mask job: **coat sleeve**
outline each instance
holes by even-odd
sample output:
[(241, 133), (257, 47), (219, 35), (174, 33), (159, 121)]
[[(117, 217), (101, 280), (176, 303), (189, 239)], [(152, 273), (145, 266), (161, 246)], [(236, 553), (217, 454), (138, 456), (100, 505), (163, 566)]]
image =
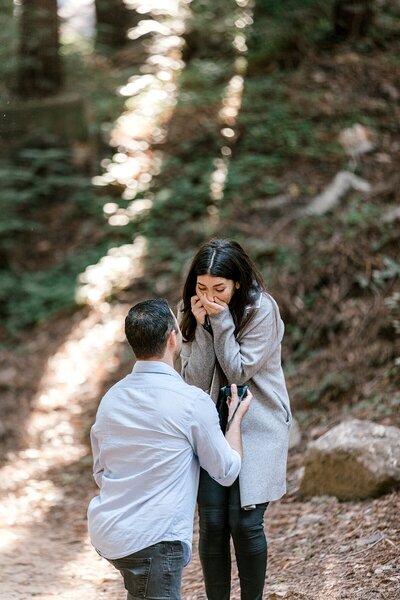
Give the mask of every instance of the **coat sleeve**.
[(264, 366), (268, 359), (280, 345), (283, 334), (283, 324), (279, 316), (278, 308), (273, 305), (272, 300), (265, 298), (246, 327), (239, 341), (236, 340), (234, 332), (235, 328), (234, 321), (228, 308), (216, 314), (209, 316), (214, 335), (214, 347), (216, 357), (229, 382), (241, 385), (249, 381)]
[(193, 341), (189, 343), (183, 343), (181, 352), (182, 374), (183, 379), (190, 385), (194, 385), (205, 391), (210, 389), (215, 366), (215, 354), (213, 344), (212, 335), (202, 327), (198, 325), (195, 332), (195, 337)]

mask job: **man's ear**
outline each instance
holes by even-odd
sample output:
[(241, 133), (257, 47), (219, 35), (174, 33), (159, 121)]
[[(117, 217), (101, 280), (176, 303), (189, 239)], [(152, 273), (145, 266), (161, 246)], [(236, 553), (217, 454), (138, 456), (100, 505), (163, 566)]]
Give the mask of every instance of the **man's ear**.
[(176, 331), (173, 329), (172, 329), (168, 337), (168, 346), (173, 349), (175, 348), (177, 344)]

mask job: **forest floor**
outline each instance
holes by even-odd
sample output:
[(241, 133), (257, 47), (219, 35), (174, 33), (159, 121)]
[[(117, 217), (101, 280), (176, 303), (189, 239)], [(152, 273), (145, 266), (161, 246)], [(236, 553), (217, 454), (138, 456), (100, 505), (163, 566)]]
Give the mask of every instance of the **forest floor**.
[[(23, 600), (33, 597), (45, 600), (55, 597), (67, 600), (124, 598), (124, 594), (119, 575), (107, 562), (99, 557), (89, 543), (86, 524), (86, 511), (89, 500), (97, 492), (91, 477), (91, 459), (87, 436), (101, 392), (129, 370), (132, 362), (121, 336), (122, 323), (127, 305), (115, 305), (108, 314), (77, 314), (70, 318), (59, 319), (29, 342), (13, 366), (10, 361), (8, 369), (18, 369), (21, 375), (16, 393), (32, 393), (35, 399), (28, 419), (20, 424), (25, 445), (9, 453), (9, 461), (1, 470), (2, 492), (0, 521), (1, 573), (0, 599), (5, 600)], [(289, 455), (288, 493), (282, 500), (271, 504), (267, 511), (265, 520), (269, 546), (269, 565), (264, 599), (350, 600), (397, 599), (400, 593), (399, 551), (399, 492), (360, 502), (338, 502), (334, 497), (317, 497), (305, 500), (298, 497), (298, 484), (306, 441), (319, 433), (311, 429), (303, 431), (303, 442)], [(184, 572), (183, 595), (184, 600), (205, 600), (197, 548), (197, 528), (195, 523), (193, 559)], [(239, 600), (238, 578), (234, 570), (231, 600)], [(40, 366), (48, 355), (46, 369)]]
[[(248, 205), (235, 205), (228, 224), (222, 220), (214, 233), (224, 235), (224, 229), (247, 238), (257, 262), (278, 264), (273, 288), (283, 312), (305, 335), (310, 351), (290, 363), (298, 348), (294, 328), (288, 331), (286, 357), (292, 368), (288, 376), (289, 391), (301, 426), (302, 441), (289, 455), (287, 496), (269, 506), (265, 520), (269, 546), (269, 561), (264, 600), (397, 600), (400, 596), (400, 491), (360, 502), (339, 502), (333, 497), (300, 498), (298, 490), (306, 444), (349, 416), (400, 426), (396, 385), (392, 373), (394, 337), (392, 322), (384, 301), (399, 290), (399, 278), (384, 259), (398, 253), (397, 224), (380, 226), (381, 217), (398, 202), (398, 164), (400, 140), (390, 108), (398, 105), (398, 73), (382, 51), (361, 56), (344, 50), (326, 60), (310, 64), (290, 77), (286, 93), (301, 115), (309, 110), (315, 128), (333, 113), (344, 111), (363, 99), (362, 114), (377, 114), (376, 123), (382, 130), (380, 153), (363, 158), (360, 170), (379, 191), (373, 196), (357, 198), (324, 221), (304, 223), (287, 217), (287, 206), (270, 210), (264, 191)], [(134, 286), (118, 294), (112, 302), (56, 316), (20, 335), (18, 345), (4, 344), (0, 351), (0, 390), (2, 394), (1, 450), (5, 458), (0, 467), (0, 550), (1, 556), (0, 599), (85, 600), (124, 598), (120, 575), (89, 546), (85, 513), (90, 499), (97, 491), (92, 479), (88, 433), (103, 392), (132, 368), (132, 358), (123, 338), (123, 322), (127, 307), (149, 295), (148, 282), (141, 278)], [(315, 163), (286, 159), (282, 180), (290, 200), (302, 207), (310, 196), (323, 189), (342, 166), (334, 153), (326, 157), (327, 172), (320, 168), (324, 160), (318, 155)], [(56, 208), (45, 223), (54, 236), (46, 245), (49, 263), (58, 252), (67, 254), (73, 244), (86, 244), (88, 231), (64, 220), (63, 207)], [(183, 575), (183, 600), (205, 600), (197, 548), (197, 526), (195, 522), (193, 558)], [(214, 107), (195, 106), (190, 123), (185, 107), (175, 114), (175, 130), (162, 152), (174, 156), (176, 139), (191, 134), (190, 124)], [(161, 287), (155, 289), (175, 306), (180, 294), (174, 278), (172, 287), (164, 286), (163, 274), (171, 265), (159, 265)], [(30, 237), (20, 243), (21, 262), (29, 263), (35, 245)], [(162, 214), (162, 226), (178, 236), (171, 208)], [(327, 88), (318, 106), (311, 94), (322, 85)], [(187, 221), (192, 221), (187, 238), (201, 227), (189, 212)], [(232, 600), (239, 600), (239, 584), (234, 574)], [(368, 94), (381, 94), (380, 103), (371, 104)], [(308, 180), (315, 188), (313, 192), (300, 189)], [(336, 134), (335, 123), (330, 134), (324, 134), (329, 142)], [(316, 304), (297, 303), (302, 298)], [(373, 273), (380, 279), (374, 288)], [(311, 401), (310, 392), (321, 394)], [(287, 256), (289, 265), (278, 263)], [(399, 49), (395, 39), (392, 55)], [(185, 176), (178, 169), (177, 181)], [(90, 223), (96, 233), (99, 224)], [(372, 251), (371, 241), (379, 242)]]

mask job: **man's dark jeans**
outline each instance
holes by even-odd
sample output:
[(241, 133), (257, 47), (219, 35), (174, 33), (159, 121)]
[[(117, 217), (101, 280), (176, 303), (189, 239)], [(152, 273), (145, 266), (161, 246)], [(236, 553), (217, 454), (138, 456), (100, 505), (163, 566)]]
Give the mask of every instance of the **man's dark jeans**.
[(109, 561), (122, 573), (127, 593), (127, 600), (181, 600), (181, 581), (184, 564), (183, 549), (181, 541), (163, 541), (154, 545), (122, 558)]
[(213, 480), (205, 470), (201, 469), (198, 499), (200, 537), (199, 544), (199, 551), (203, 572), (208, 600), (229, 600), (231, 584), (231, 568), (230, 539), (231, 535), (234, 544), (241, 588), (241, 600), (262, 600), (266, 573), (267, 557), (267, 544), (263, 524), (263, 518), (268, 503), (259, 504), (252, 510), (243, 510), (240, 505), (239, 483), (238, 478), (231, 487), (223, 487)]

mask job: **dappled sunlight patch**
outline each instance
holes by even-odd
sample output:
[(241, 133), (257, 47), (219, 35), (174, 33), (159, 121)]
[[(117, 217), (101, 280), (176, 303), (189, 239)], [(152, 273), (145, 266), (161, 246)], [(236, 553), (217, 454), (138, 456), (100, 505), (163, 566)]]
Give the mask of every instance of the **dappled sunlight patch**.
[[(102, 161), (104, 173), (93, 178), (92, 183), (97, 187), (118, 186), (122, 201), (131, 201), (122, 207), (118, 201), (107, 201), (103, 208), (104, 217), (111, 227), (125, 227), (153, 209), (154, 195), (149, 191), (154, 177), (160, 173), (163, 159), (161, 152), (152, 147), (166, 142), (167, 126), (173, 114), (177, 101), (177, 77), (184, 66), (181, 56), (183, 41), (182, 36), (189, 13), (186, 2), (179, 0), (164, 1), (156, 0), (149, 2), (136, 0), (127, 3), (139, 13), (150, 17), (140, 21), (129, 33), (129, 37), (134, 40), (150, 35), (151, 39), (147, 46), (148, 58), (140, 69), (141, 75), (132, 76), (119, 90), (120, 95), (126, 98), (125, 109), (115, 123), (110, 135), (110, 144), (117, 149), (113, 157)], [(95, 306), (104, 302), (113, 294), (129, 286), (143, 275), (143, 260), (147, 254), (146, 239), (137, 235), (132, 243), (111, 249), (97, 264), (91, 265), (80, 275), (76, 293), (77, 302)]]
[(79, 581), (79, 586), (88, 586), (88, 589), (93, 593), (96, 587), (104, 589), (106, 585), (107, 597), (112, 597), (113, 591), (119, 593), (118, 597), (124, 598), (122, 578), (117, 570), (106, 560), (97, 555), (90, 543), (87, 539), (80, 547), (79, 551), (68, 563), (64, 563), (59, 573), (58, 585), (63, 588), (68, 586), (72, 578), (77, 578)]
[[(37, 479), (30, 476), (27, 480), (24, 486), (24, 492), (22, 495), (19, 489), (7, 491), (7, 497), (2, 499), (0, 510), (0, 517), (2, 526), (19, 526), (41, 522), (51, 507), (60, 503), (63, 499), (64, 494), (62, 490), (50, 480), (44, 479)], [(3, 534), (0, 541), (0, 550), (3, 543)], [(14, 464), (14, 469), (18, 468), (19, 464)], [(8, 544), (6, 549), (10, 550)]]
[[(85, 272), (80, 275), (79, 282), (76, 293), (76, 299), (78, 303), (85, 304), (92, 306), (102, 305), (113, 294), (127, 287), (136, 280), (140, 279), (143, 275), (143, 259), (146, 255), (147, 245), (146, 239), (142, 236), (137, 236), (133, 244), (126, 244), (122, 246), (113, 248), (96, 264), (86, 268)], [(124, 213), (119, 214), (121, 215), (111, 215), (116, 216), (124, 217)]]
[[(85, 409), (84, 400), (88, 397), (92, 398), (97, 396), (106, 377), (119, 365), (118, 354), (119, 344), (125, 341), (123, 324), (125, 315), (124, 306), (113, 307), (103, 302), (97, 310), (79, 322), (72, 330), (53, 356), (48, 359), (47, 366), (38, 386), (38, 391), (32, 403), (33, 413), (26, 427), (33, 440), (37, 440), (39, 444), (45, 444), (46, 448), (40, 451), (40, 461), (38, 450), (30, 449), (17, 454), (13, 453), (8, 456), (9, 461), (26, 461), (27, 473), (34, 474), (27, 467), (44, 470), (57, 461), (65, 461), (77, 460), (87, 453), (86, 445), (77, 441), (76, 420)], [(10, 468), (6, 465), (1, 472)]]
[(135, 28), (131, 29), (128, 33), (128, 38), (134, 40), (139, 39), (143, 36), (156, 33), (162, 35), (169, 35), (171, 32), (170, 28), (163, 24), (151, 19), (141, 20)]
[(146, 14), (150, 13), (155, 16), (180, 16), (182, 7), (186, 4), (190, 4), (192, 0), (182, 0), (184, 1), (176, 0), (124, 0), (128, 7), (134, 8), (139, 14)]
[(60, 31), (61, 41), (63, 45), (70, 43), (79, 43), (82, 38), (91, 39), (95, 36), (95, 6), (93, 0), (65, 0), (59, 3), (59, 8), (58, 10), (61, 21)]
[[(215, 171), (213, 173), (211, 178), (210, 191), (211, 198), (216, 201), (221, 200), (223, 196), (223, 189), (225, 181), (228, 171), (227, 161), (222, 158), (214, 160)], [(210, 206), (209, 209), (214, 208), (215, 210), (215, 206)]]
[[(105, 167), (106, 173), (102, 176), (112, 175), (106, 179), (108, 184), (114, 182), (129, 186), (129, 181), (136, 180), (144, 173), (152, 175), (152, 166), (154, 162), (154, 154), (151, 150), (151, 144), (159, 144), (164, 141), (166, 132), (164, 126), (171, 118), (176, 102), (177, 87), (175, 82), (177, 74), (184, 66), (181, 56), (183, 41), (181, 36), (184, 31), (188, 11), (185, 3), (180, 0), (172, 0), (168, 3), (157, 0), (150, 2), (137, 1), (128, 3), (141, 14), (151, 13), (156, 18), (139, 21), (138, 25), (130, 31), (130, 37), (134, 39), (143, 35), (144, 31), (152, 34), (151, 42), (148, 47), (148, 58), (140, 69), (143, 74), (134, 76), (118, 90), (122, 96), (127, 98), (124, 111), (114, 125), (110, 138), (110, 143), (119, 150)], [(152, 179), (137, 187), (137, 192), (144, 191)], [(125, 154), (126, 159), (122, 161), (121, 154)], [(160, 167), (156, 164), (156, 170)]]
[(213, 202), (207, 209), (210, 224), (216, 229), (220, 221), (219, 210), (219, 203), (223, 200), (225, 185), (229, 170), (229, 164), (232, 153), (232, 147), (236, 140), (237, 133), (235, 127), (241, 106), (244, 86), (244, 76), (247, 66), (247, 59), (241, 55), (247, 51), (245, 29), (253, 23), (251, 7), (255, 4), (250, 0), (235, 0), (239, 10), (234, 23), (236, 31), (232, 45), (238, 54), (234, 63), (235, 73), (226, 86), (222, 100), (222, 107), (218, 113), (218, 117), (221, 127), (220, 131), (221, 139), (220, 156), (214, 160), (214, 171), (211, 176), (210, 187), (210, 197)]
[[(221, 157), (214, 160), (214, 164), (215, 170), (211, 176), (210, 191), (210, 196), (213, 201), (217, 202), (223, 199), (225, 182), (228, 174), (229, 162), (229, 157), (233, 154), (229, 144), (233, 144), (236, 134), (234, 128), (238, 114), (240, 109), (244, 83), (244, 78), (240, 75), (236, 74), (231, 79), (226, 87), (221, 108), (218, 115), (220, 121), (223, 126), (220, 132), (225, 141), (224, 145), (220, 148)], [(211, 205), (208, 210), (211, 219), (216, 218), (219, 213), (215, 205)], [(217, 218), (215, 224), (219, 221)]]
[[(77, 439), (77, 420), (85, 409), (84, 399), (96, 397), (99, 393), (104, 380), (119, 365), (118, 354), (119, 346), (124, 340), (123, 324), (125, 315), (124, 306), (113, 307), (104, 303), (93, 313), (79, 322), (72, 330), (53, 356), (48, 359), (47, 366), (38, 386), (38, 391), (32, 403), (32, 415), (26, 427), (33, 440), (43, 447), (39, 450), (33, 448), (17, 453), (10, 453), (7, 459), (14, 462), (22, 461), (20, 466), (27, 476), (34, 475), (36, 468), (42, 472), (56, 463), (70, 462), (78, 460), (87, 453), (87, 447)], [(8, 464), (0, 472), (8, 472), (6, 480), (12, 479)]]
[[(114, 213), (109, 217), (109, 222), (112, 226), (119, 224), (112, 220), (115, 219), (121, 215), (122, 216), (128, 218), (128, 221), (134, 221), (142, 215), (147, 212), (152, 208), (153, 204), (153, 200), (149, 198), (142, 198), (144, 199), (139, 199), (129, 204), (129, 206), (122, 212), (118, 207)], [(104, 208), (105, 211), (107, 204)], [(124, 199), (127, 199), (126, 195)]]

